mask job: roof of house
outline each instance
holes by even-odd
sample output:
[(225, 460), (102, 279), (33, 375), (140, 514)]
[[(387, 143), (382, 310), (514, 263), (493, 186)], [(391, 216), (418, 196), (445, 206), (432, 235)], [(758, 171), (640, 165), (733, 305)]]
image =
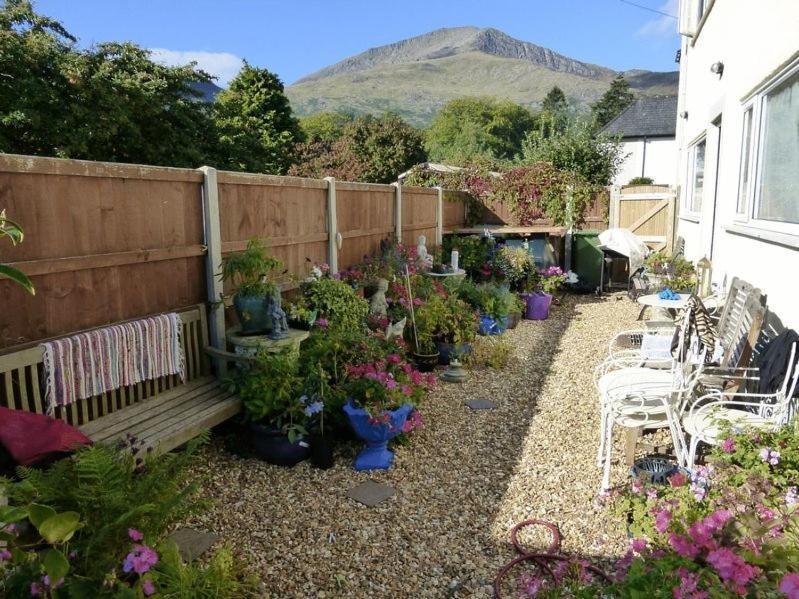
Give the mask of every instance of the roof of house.
[(641, 137), (674, 137), (676, 133), (677, 105), (677, 96), (641, 96), (602, 129), (603, 133), (624, 138)]

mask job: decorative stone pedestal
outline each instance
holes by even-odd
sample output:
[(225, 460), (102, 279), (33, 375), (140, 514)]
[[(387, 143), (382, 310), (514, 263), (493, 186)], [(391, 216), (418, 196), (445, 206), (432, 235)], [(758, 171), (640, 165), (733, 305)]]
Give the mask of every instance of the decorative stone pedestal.
[(246, 357), (251, 357), (256, 355), (260, 351), (266, 351), (270, 353), (277, 353), (288, 350), (292, 353), (298, 354), (301, 342), (308, 338), (310, 332), (296, 329), (289, 329), (286, 337), (281, 339), (271, 339), (268, 334), (254, 335), (242, 335), (239, 327), (233, 327), (228, 330), (226, 335), (228, 343), (234, 348), (234, 352), (238, 355)]

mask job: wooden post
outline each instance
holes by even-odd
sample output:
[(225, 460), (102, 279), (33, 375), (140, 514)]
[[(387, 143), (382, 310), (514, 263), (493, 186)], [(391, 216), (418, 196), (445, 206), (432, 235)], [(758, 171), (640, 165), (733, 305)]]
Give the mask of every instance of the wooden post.
[[(222, 296), (223, 292), (223, 283), (217, 272), (221, 265), (222, 260), (221, 243), (221, 231), (218, 193), (217, 170), (212, 167), (204, 166), (199, 169), (203, 174), (202, 200), (203, 204), (204, 240), (206, 248), (206, 283), (208, 299), (211, 307), (209, 322), (209, 341), (211, 346), (221, 350), (226, 350), (226, 339), (224, 305)], [(225, 376), (227, 363), (218, 360), (217, 369), (219, 376)]]
[(397, 181), (391, 185), (395, 187), (395, 236), (398, 243), (402, 243), (402, 195), (401, 182)]
[(327, 218), (328, 240), (328, 262), (331, 274), (338, 272), (338, 250), (340, 249), (341, 237), (338, 231), (337, 220), (336, 181), (334, 177), (324, 177), (328, 184), (327, 193)]
[(666, 238), (666, 251), (670, 254), (673, 252), (675, 243), (676, 215), (676, 198), (678, 197), (677, 190), (670, 186), (669, 191), (671, 195), (667, 198), (670, 200), (667, 208), (667, 215), (666, 230), (665, 234)]
[(437, 189), (436, 222), (436, 231), (435, 246), (441, 246), (443, 242), (443, 188), (439, 185)]
[(618, 228), (620, 220), (620, 204), (621, 188), (615, 185), (610, 187), (609, 219), (609, 228)]

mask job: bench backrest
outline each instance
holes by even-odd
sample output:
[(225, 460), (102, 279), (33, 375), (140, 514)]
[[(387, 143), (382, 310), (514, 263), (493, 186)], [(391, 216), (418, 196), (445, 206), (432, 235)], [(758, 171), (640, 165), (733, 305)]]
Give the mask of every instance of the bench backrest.
[[(0, 356), (0, 406), (45, 414), (43, 350), (40, 345)], [(116, 389), (97, 396), (77, 401), (70, 405), (56, 408), (55, 415), (73, 425), (78, 426), (175, 387), (181, 383), (179, 376), (171, 375)], [(178, 312), (182, 322), (181, 342), (186, 368), (186, 382), (208, 375), (210, 371), (208, 360), (203, 349), (208, 343), (206, 308), (203, 303)]]

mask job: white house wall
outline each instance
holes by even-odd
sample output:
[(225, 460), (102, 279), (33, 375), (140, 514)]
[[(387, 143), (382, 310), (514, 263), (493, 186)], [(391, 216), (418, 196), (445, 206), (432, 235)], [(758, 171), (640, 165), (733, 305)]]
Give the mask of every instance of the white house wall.
[(652, 138), (646, 139), (640, 138), (626, 140), (622, 143), (623, 155), (627, 155), (614, 180), (615, 185), (627, 185), (632, 178), (644, 176), (652, 178), (656, 184), (672, 185), (676, 183), (677, 146), (675, 138)]
[[(678, 159), (677, 180), (683, 191), (677, 233), (685, 239), (685, 252), (688, 259), (697, 260), (704, 255), (711, 256), (714, 269), (714, 279), (718, 282), (738, 276), (759, 287), (768, 295), (769, 308), (778, 314), (786, 325), (799, 329), (799, 235), (782, 235), (780, 243), (775, 243), (776, 236), (747, 227), (745, 236), (727, 229), (736, 225), (735, 213), (738, 190), (743, 115), (742, 100), (767, 81), (799, 51), (799, 0), (715, 0), (693, 45), (690, 39), (683, 37), (678, 114), (687, 112), (687, 118), (678, 117), (677, 129)], [(688, 191), (689, 145), (703, 133), (708, 136), (705, 164), (705, 188), (701, 213), (692, 216), (685, 209), (685, 197)], [(722, 61), (724, 68), (722, 77), (710, 72), (711, 64)], [(721, 116), (720, 143), (718, 129), (712, 124)], [(714, 202), (714, 183), (717, 179), (717, 189)], [(714, 165), (718, 156), (718, 174)], [(755, 239), (754, 234), (768, 239)]]

